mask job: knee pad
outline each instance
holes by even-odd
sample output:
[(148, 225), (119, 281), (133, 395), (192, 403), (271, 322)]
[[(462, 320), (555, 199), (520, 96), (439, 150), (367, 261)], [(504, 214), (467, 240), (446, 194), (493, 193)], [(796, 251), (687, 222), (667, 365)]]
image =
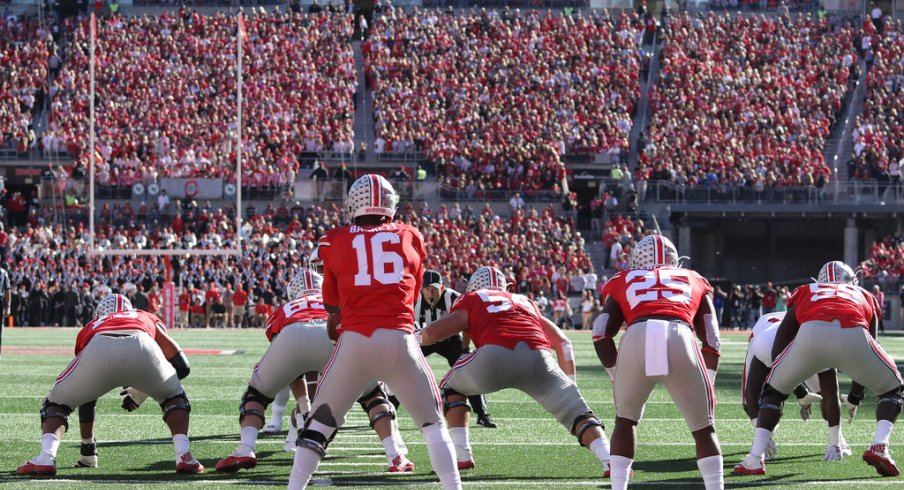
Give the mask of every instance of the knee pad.
[(325, 456), (326, 451), (329, 441), (321, 432), (315, 430), (305, 429), (299, 431), (295, 446), (306, 448), (311, 450), (318, 454), (321, 458)]
[(97, 400), (93, 400), (93, 401), (82, 404), (79, 408), (79, 423), (92, 423), (95, 421), (96, 405)]
[(368, 400), (374, 397), (378, 396), (381, 398), (386, 398), (385, 392), (382, 389), (380, 384), (378, 383), (376, 387), (370, 392), (361, 396), (357, 401), (365, 413), (369, 411), (368, 406)]
[(576, 436), (579, 444), (584, 445), (581, 441), (584, 432), (594, 427), (600, 427), (601, 429), (605, 429), (604, 425), (597, 419), (592, 411), (588, 411), (576, 417), (572, 425), (572, 434)]
[[(467, 402), (467, 397), (464, 395), (454, 390), (446, 388), (442, 393), (442, 398), (444, 413), (448, 413), (450, 409), (463, 406), (467, 408), (470, 413), (471, 408)], [(462, 399), (464, 400), (449, 401), (448, 396), (458, 395), (466, 398)]]
[(887, 403), (897, 406), (899, 411), (904, 407), (904, 384), (895, 389), (883, 394), (879, 396), (878, 404)]
[(768, 383), (764, 385), (764, 386), (760, 396), (759, 405), (760, 409), (769, 409), (776, 410), (780, 416), (782, 415), (784, 402), (789, 395), (781, 393), (775, 389)]
[[(245, 393), (243, 394), (240, 406), (240, 424), (246, 416), (249, 415), (259, 417), (263, 425), (266, 423), (266, 417), (264, 412), (273, 399), (266, 396), (253, 387), (249, 385)], [(264, 411), (253, 409), (247, 409), (246, 406), (248, 402), (256, 402), (260, 404), (264, 407)]]
[(165, 421), (170, 413), (176, 410), (182, 410), (188, 413), (191, 413), (191, 407), (185, 392), (183, 392), (173, 397), (167, 399), (160, 403), (161, 408), (163, 411), (163, 420)]
[[(327, 405), (321, 405), (316, 411), (309, 414), (305, 421), (305, 426), (298, 431), (298, 437), (296, 441), (296, 446), (310, 449), (322, 457), (324, 456), (328, 445), (333, 439), (338, 431), (335, 420), (332, 415), (331, 411)], [(330, 435), (324, 434), (324, 429), (332, 432)]]
[(68, 416), (72, 413), (73, 409), (63, 404), (59, 404), (48, 401), (50, 400), (45, 399), (42, 405), (40, 414), (42, 423), (49, 418), (55, 417), (63, 420), (63, 424), (67, 431), (69, 427), (68, 420)]

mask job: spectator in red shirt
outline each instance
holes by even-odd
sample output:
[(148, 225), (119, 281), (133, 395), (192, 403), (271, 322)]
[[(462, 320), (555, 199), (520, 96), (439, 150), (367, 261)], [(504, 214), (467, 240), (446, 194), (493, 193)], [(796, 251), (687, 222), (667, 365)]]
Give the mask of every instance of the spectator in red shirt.
[(264, 302), (264, 297), (258, 298), (258, 302), (255, 306), (254, 317), (254, 321), (253, 323), (255, 327), (263, 327), (266, 323), (272, 311), (272, 307)]
[(241, 283), (237, 283), (236, 288), (233, 294), (233, 309), (232, 313), (233, 317), (233, 325), (238, 328), (242, 328), (245, 311), (245, 307), (247, 302), (247, 294), (242, 287)]

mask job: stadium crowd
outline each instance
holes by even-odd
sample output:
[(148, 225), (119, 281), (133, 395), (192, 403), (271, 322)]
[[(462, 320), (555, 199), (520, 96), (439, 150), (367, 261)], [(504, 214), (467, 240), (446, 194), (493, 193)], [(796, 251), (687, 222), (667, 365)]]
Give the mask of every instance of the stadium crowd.
[(45, 95), (48, 76), (48, 64), (50, 57), (52, 44), (49, 31), (30, 17), (19, 19), (15, 16), (4, 16), (0, 21), (0, 63), (4, 68), (0, 72), (0, 149), (14, 150), (18, 153), (24, 153), (35, 144), (35, 134), (32, 121), (36, 111), (42, 108)]
[[(125, 186), (139, 182), (150, 183), (161, 177), (219, 177), (235, 182), (236, 150), (234, 146), (237, 83), (236, 78), (236, 18), (222, 13), (206, 16), (185, 9), (156, 16), (110, 17), (99, 21), (97, 49), (97, 131), (98, 183)], [(291, 15), (278, 12), (250, 14), (246, 20), (243, 66), (243, 177), (245, 185), (258, 186), (279, 185), (293, 182), (299, 167), (299, 154), (325, 150), (349, 152), (353, 149), (354, 96), (356, 89), (356, 74), (349, 38), (353, 32), (351, 15), (335, 13)], [(65, 20), (72, 36), (65, 65), (51, 87), (52, 100), (48, 128), (42, 136), (42, 148), (51, 152), (66, 151), (83, 163), (88, 161), (89, 21)]]
[(568, 16), (537, 11), (455, 15), (434, 10), (413, 10), (408, 15), (397, 8), (380, 17), (363, 47), (366, 77), (373, 92), (377, 154), (423, 152), (445, 182), (463, 189), (473, 182), (480, 189), (548, 189), (559, 182), (564, 172), (562, 157), (567, 154), (586, 155), (605, 153), (627, 156), (633, 113), (639, 97), (639, 76), (642, 57), (638, 41), (643, 35), (645, 25), (634, 15), (598, 13)]
[(668, 19), (663, 48), (660, 82), (650, 92), (651, 119), (634, 178), (639, 181), (666, 180), (685, 185), (729, 186), (764, 188), (787, 186), (822, 186), (832, 177), (823, 157), (824, 141), (842, 109), (857, 54), (852, 47), (856, 32), (856, 27), (810, 16), (781, 17), (709, 15), (702, 16), (677, 15)]

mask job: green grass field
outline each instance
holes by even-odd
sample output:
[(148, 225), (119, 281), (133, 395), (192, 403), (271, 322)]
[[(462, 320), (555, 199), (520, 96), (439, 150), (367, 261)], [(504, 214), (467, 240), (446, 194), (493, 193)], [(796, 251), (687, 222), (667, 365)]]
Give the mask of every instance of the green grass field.
[[(227, 476), (213, 471), (214, 464), (233, 450), (238, 440), (238, 405), (252, 368), (268, 345), (262, 331), (234, 330), (174, 330), (173, 335), (185, 349), (227, 349), (239, 351), (231, 355), (191, 355), (192, 374), (184, 381), (193, 407), (190, 434), (193, 454), (209, 468), (206, 474), (195, 477), (175, 476), (171, 441), (158, 407), (150, 401), (133, 414), (122, 411), (115, 391), (98, 401), (97, 431), (100, 469), (70, 469), (78, 457), (79, 438), (73, 413), (72, 431), (65, 436), (58, 457), (58, 477), (27, 479), (14, 474), (15, 467), (40, 451), (39, 407), (57, 375), (68, 365), (76, 329), (16, 329), (3, 331), (3, 353), (0, 366), (0, 488), (180, 488), (185, 487), (232, 488), (286, 485), (293, 455), (282, 451), (283, 435), (258, 440), (258, 467)], [(500, 427), (494, 430), (475, 427), (471, 431), (477, 469), (462, 474), (465, 488), (535, 489), (556, 488), (608, 488), (596, 459), (534, 402), (520, 392), (508, 390), (489, 395), (491, 412)], [(882, 479), (859, 458), (873, 436), (875, 397), (869, 395), (853, 424), (843, 423), (843, 431), (855, 454), (841, 463), (822, 463), (827, 431), (817, 412), (809, 422), (800, 421), (793, 397), (775, 437), (779, 447), (779, 459), (768, 464), (766, 477), (726, 477), (726, 488), (752, 488), (791, 484), (823, 489), (904, 485), (904, 479)], [(439, 488), (431, 471), (423, 438), (402, 409), (400, 426), (417, 470), (413, 475), (384, 474), (386, 463), (380, 443), (368, 427), (363, 413), (355, 406), (312, 481), (312, 486), (398, 487)], [(654, 392), (638, 431), (639, 441), (632, 487), (702, 488), (694, 459), (693, 441), (680, 415), (661, 388)], [(722, 364), (718, 378), (717, 428), (725, 457), (726, 473), (747, 453), (753, 431), (740, 405), (740, 376), (747, 335), (724, 334)], [(608, 427), (615, 420), (610, 382), (595, 357), (588, 333), (571, 333), (578, 364), (578, 383), (585, 398)], [(904, 360), (904, 337), (882, 337), (882, 344), (893, 357)], [(904, 430), (899, 427), (892, 437), (892, 450), (904, 459)], [(438, 378), (446, 372), (445, 360), (433, 355), (429, 360)]]

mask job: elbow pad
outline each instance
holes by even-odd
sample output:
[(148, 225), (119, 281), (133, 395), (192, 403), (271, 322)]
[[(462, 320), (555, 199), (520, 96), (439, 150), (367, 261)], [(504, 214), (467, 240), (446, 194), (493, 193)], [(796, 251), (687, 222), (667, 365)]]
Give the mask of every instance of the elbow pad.
[(594, 342), (600, 339), (605, 336), (606, 328), (608, 323), (609, 317), (609, 313), (602, 313), (593, 321), (592, 328), (592, 339)]
[(711, 314), (704, 314), (703, 319), (707, 342), (709, 346), (718, 351), (720, 348), (720, 334), (718, 321), (715, 315)]
[(183, 351), (179, 351), (179, 352), (168, 360), (175, 370), (176, 370), (177, 376), (180, 380), (188, 376), (190, 372), (190, 367), (186, 356)]
[(561, 344), (561, 348), (563, 352), (563, 356), (564, 360), (569, 361), (574, 361), (574, 353), (573, 348), (571, 342), (567, 340), (563, 340)]

